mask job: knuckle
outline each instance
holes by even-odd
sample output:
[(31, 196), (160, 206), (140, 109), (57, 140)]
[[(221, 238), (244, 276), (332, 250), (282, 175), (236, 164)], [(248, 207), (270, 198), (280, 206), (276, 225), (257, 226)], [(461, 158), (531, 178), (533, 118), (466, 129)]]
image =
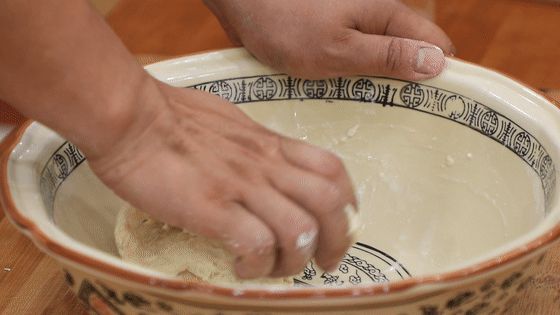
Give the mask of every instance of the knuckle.
[(400, 68), (402, 64), (403, 49), (402, 40), (395, 38), (391, 38), (386, 52), (385, 59), (384, 67), (385, 65), (385, 70), (391, 73), (397, 72)]
[(258, 231), (255, 235), (254, 246), (251, 251), (260, 256), (265, 256), (273, 254), (275, 251), (277, 242), (275, 236), (271, 232), (263, 231)]
[(345, 48), (350, 43), (352, 39), (355, 34), (355, 29), (356, 28), (353, 27), (349, 28), (344, 28), (340, 31), (336, 32), (333, 32), (331, 36), (331, 41), (335, 44), (341, 49)]
[(282, 157), (281, 147), (282, 137), (279, 135), (271, 132), (268, 136), (264, 137), (260, 144), (259, 143), (261, 153), (267, 158), (272, 158), (270, 159), (276, 160)]
[(336, 211), (341, 203), (342, 195), (341, 189), (334, 183), (329, 182), (321, 187), (317, 193), (316, 197), (317, 201), (319, 214), (327, 214), (333, 212), (331, 211)]
[(256, 168), (251, 165), (252, 160), (245, 161), (241, 161), (237, 159), (229, 159), (225, 161), (225, 162), (229, 169), (231, 176), (229, 179), (225, 179), (228, 187), (233, 187), (244, 188), (242, 182), (251, 184), (261, 184), (263, 181), (263, 177), (261, 173)]
[[(248, 161), (254, 162), (262, 159), (277, 158), (281, 156), (281, 145), (282, 137), (279, 135), (261, 126), (255, 126), (252, 131), (255, 133), (251, 136), (230, 136), (229, 138), (239, 145), (243, 149), (239, 152), (241, 156)], [(239, 166), (245, 164), (237, 161), (227, 166), (234, 170), (238, 170)]]
[(345, 168), (343, 162), (333, 153), (327, 151), (323, 151), (320, 155), (319, 158), (322, 166), (321, 171), (322, 174), (330, 178), (337, 178), (345, 173)]
[(205, 201), (217, 204), (218, 205), (222, 205), (223, 201), (226, 199), (230, 192), (229, 186), (225, 182), (218, 180), (215, 178), (210, 178), (207, 183), (200, 187), (200, 191)]

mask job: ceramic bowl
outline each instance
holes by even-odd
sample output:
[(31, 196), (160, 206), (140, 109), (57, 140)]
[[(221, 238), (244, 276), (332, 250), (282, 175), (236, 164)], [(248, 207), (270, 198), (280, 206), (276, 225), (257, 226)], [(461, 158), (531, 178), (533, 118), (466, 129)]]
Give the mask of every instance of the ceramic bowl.
[(41, 124), (30, 121), (10, 136), (1, 163), (2, 204), (13, 223), (41, 249), (61, 263), (69, 286), (84, 303), (100, 314), (147, 313), (192, 314), (471, 314), (500, 312), (507, 308), (536, 273), (546, 251), (560, 235), (556, 166), (560, 157), (560, 112), (553, 104), (532, 90), (498, 73), (454, 59), (448, 60), (448, 68), (438, 78), (421, 82), (411, 82), (381, 77), (362, 76), (321, 80), (304, 80), (281, 74), (258, 63), (243, 49), (234, 49), (185, 57), (150, 65), (145, 69), (159, 80), (178, 87), (194, 88), (218, 95), (242, 107), (250, 116), (274, 130), (333, 150), (343, 158), (353, 180), (361, 203), (361, 227), (357, 242), (348, 252), (335, 272), (323, 273), (310, 263), (300, 275), (294, 276), (294, 285), (281, 287), (220, 285), (183, 281), (146, 268), (121, 261), (115, 248), (113, 234), (116, 212), (124, 204), (91, 173), (84, 155), (73, 145)]

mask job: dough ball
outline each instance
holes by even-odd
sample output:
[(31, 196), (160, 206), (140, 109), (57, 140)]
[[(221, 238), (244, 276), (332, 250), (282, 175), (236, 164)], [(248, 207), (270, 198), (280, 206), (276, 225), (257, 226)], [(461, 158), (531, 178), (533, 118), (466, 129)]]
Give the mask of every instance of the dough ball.
[(289, 285), (293, 284), (292, 278), (266, 278), (250, 280), (242, 280), (237, 278), (233, 269), (235, 257), (228, 252), (220, 242), (213, 240), (164, 224), (153, 219), (147, 214), (131, 207), (125, 207), (118, 213), (115, 230), (116, 247), (123, 260), (141, 265), (169, 275), (178, 276), (184, 279), (191, 280), (195, 279), (215, 284), (252, 284)]

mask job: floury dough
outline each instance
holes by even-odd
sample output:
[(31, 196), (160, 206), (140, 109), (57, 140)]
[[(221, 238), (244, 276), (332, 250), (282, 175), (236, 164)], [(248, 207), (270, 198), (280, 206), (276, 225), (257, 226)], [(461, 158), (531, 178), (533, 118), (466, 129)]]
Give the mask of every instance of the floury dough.
[(176, 276), (189, 280), (200, 280), (216, 284), (244, 284), (291, 285), (293, 282), (292, 278), (267, 278), (255, 280), (241, 280), (236, 277), (233, 267), (235, 258), (219, 242), (172, 227), (166, 225), (153, 219), (149, 215), (130, 207), (125, 207), (118, 213), (115, 230), (115, 238), (117, 249), (123, 260), (141, 265), (169, 275)]

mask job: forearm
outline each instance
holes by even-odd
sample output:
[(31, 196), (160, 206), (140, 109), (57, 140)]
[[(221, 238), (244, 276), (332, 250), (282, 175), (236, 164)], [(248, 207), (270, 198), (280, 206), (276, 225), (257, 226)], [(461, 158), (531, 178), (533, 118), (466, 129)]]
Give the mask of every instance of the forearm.
[(9, 103), (26, 116), (44, 123), (80, 146), (88, 154), (95, 155), (113, 145), (124, 128), (129, 128), (143, 111), (155, 110), (142, 105), (147, 102), (153, 104), (158, 102), (148, 102), (147, 98), (158, 98), (157, 88), (116, 36), (104, 22), (90, 7), (86, 1), (78, 0), (39, 1), (23, 0), (0, 1), (0, 41), (3, 46), (0, 51), (0, 98)]

